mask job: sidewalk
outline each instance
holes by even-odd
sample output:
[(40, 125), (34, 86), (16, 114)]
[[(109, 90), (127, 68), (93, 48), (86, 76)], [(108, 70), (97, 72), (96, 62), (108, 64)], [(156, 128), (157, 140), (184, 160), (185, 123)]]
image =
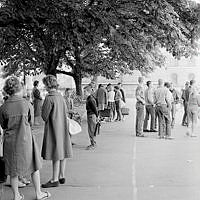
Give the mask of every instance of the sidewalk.
[[(128, 105), (131, 110), (131, 112), (124, 122), (103, 123), (101, 129), (101, 133), (97, 138), (97, 149), (89, 151), (85, 150), (85, 148), (89, 143), (87, 132), (87, 127), (85, 121), (83, 124), (83, 132), (73, 137), (72, 141), (77, 144), (73, 148), (74, 155), (72, 159), (67, 160), (66, 173), (67, 183), (57, 188), (49, 188), (48, 190), (53, 196), (49, 199), (56, 200), (133, 200), (131, 199), (137, 200), (134, 197), (135, 171), (134, 153), (135, 145), (135, 137), (133, 137), (134, 132), (133, 111), (134, 109), (133, 100), (129, 99)], [(51, 162), (43, 161), (43, 167), (41, 171), (41, 183), (47, 182), (51, 177)], [(32, 185), (25, 188), (20, 189), (25, 196), (25, 200), (34, 200), (34, 190)], [(34, 130), (34, 134), (36, 134), (38, 143), (41, 147), (43, 132), (42, 126)], [(3, 196), (0, 200), (8, 200), (12, 199), (11, 189), (5, 186)]]
[(157, 139), (157, 134), (147, 133), (145, 138), (137, 138), (136, 141), (137, 146), (136, 155), (136, 168), (137, 192), (138, 200), (199, 200), (200, 198), (200, 133), (197, 138), (193, 138), (186, 136), (186, 127), (181, 126), (182, 114), (183, 108), (178, 111), (176, 119), (176, 123), (175, 127), (172, 132), (172, 136), (176, 138), (173, 140), (163, 140)]

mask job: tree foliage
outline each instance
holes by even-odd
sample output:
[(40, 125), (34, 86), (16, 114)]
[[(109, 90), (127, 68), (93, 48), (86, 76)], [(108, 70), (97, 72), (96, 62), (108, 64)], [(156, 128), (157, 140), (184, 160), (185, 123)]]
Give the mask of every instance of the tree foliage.
[[(64, 73), (74, 77), (76, 84), (80, 85), (82, 77), (98, 73), (112, 79), (118, 72), (129, 73), (134, 69), (138, 69), (142, 72), (149, 72), (153, 70), (155, 66), (163, 66), (164, 58), (159, 48), (164, 48), (176, 58), (183, 56), (188, 57), (192, 54), (196, 53), (197, 47), (196, 40), (198, 39), (200, 31), (200, 8), (199, 4), (185, 0), (77, 0), (3, 0), (0, 9), (0, 60), (5, 63), (4, 71), (6, 75), (23, 71), (27, 73), (37, 73), (42, 71), (48, 74)], [(66, 68), (72, 69), (67, 71)]]

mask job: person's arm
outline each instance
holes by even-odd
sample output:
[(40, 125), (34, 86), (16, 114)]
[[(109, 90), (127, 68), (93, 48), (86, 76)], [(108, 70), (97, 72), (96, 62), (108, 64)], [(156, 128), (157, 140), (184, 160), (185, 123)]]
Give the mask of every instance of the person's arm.
[(167, 107), (171, 110), (172, 96), (171, 92), (169, 91), (165, 93), (167, 94), (166, 95), (165, 100), (167, 104)]
[(31, 103), (28, 102), (29, 106), (28, 120), (28, 121), (31, 127), (34, 123), (34, 109)]
[(147, 98), (150, 104), (153, 105), (154, 105), (154, 102), (153, 91), (147, 90)]
[(142, 103), (145, 104), (145, 100), (140, 96), (141, 91), (142, 93), (142, 88), (138, 87), (136, 90), (136, 99)]
[(46, 122), (48, 121), (50, 113), (52, 108), (52, 104), (48, 96), (47, 96), (44, 101), (42, 108), (42, 114), (41, 115), (43, 120)]
[(93, 112), (94, 112), (97, 117), (98, 117), (98, 112), (96, 103), (95, 99), (90, 99), (89, 102), (90, 107)]
[(42, 98), (40, 94), (40, 92), (37, 88), (34, 92), (34, 98), (42, 100)]

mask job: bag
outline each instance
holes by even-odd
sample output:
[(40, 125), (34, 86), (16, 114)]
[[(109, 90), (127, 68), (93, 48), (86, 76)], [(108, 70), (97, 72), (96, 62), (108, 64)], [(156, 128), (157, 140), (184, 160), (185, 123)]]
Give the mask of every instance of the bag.
[(0, 170), (1, 168), (0, 173), (0, 183), (2, 183), (6, 182), (7, 177), (5, 173), (5, 163), (2, 156), (1, 158), (0, 156)]
[(82, 130), (81, 125), (80, 127), (79, 123), (72, 119), (68, 118), (69, 126), (69, 131), (71, 135), (74, 135), (80, 133)]
[(122, 100), (120, 100), (121, 108), (124, 108), (126, 105), (124, 101)]
[(101, 117), (110, 117), (110, 109), (103, 109), (105, 110), (101, 110), (100, 113)]
[(95, 127), (94, 137), (95, 136), (100, 134), (100, 129), (101, 123), (98, 121)]
[(129, 108), (124, 107), (122, 108), (121, 109), (122, 115), (129, 115)]

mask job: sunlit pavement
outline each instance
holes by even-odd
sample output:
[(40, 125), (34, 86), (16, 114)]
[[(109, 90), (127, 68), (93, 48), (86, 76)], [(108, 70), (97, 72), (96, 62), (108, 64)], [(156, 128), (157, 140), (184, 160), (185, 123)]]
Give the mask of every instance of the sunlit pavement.
[[(125, 121), (121, 122), (103, 123), (101, 128), (101, 132), (97, 139), (97, 149), (88, 151), (84, 149), (89, 143), (85, 122), (83, 122), (83, 132), (73, 137), (72, 139), (75, 144), (73, 148), (74, 152), (73, 158), (67, 161), (66, 174), (67, 183), (56, 188), (49, 188), (48, 190), (53, 196), (49, 199), (58, 200), (128, 200), (137, 199), (134, 197), (135, 175), (135, 163), (134, 161), (135, 137), (133, 137), (134, 130), (133, 116), (133, 112), (131, 112), (130, 116), (126, 117)], [(41, 171), (41, 182), (44, 183), (48, 181), (51, 177), (51, 162), (47, 161), (43, 161), (43, 167)], [(24, 195), (26, 200), (30, 200), (35, 199), (33, 186), (31, 185), (20, 190)], [(3, 192), (3, 196), (1, 196), (1, 200), (12, 200), (12, 193), (10, 188), (4, 185)], [(36, 135), (39, 146), (41, 147), (43, 132), (43, 127), (36, 127), (33, 132)], [(133, 100), (129, 100), (128, 104), (131, 109), (134, 110)]]
[(199, 129), (199, 134), (197, 138), (193, 138), (186, 136), (186, 128), (180, 125), (182, 117), (182, 108), (180, 108), (177, 114), (176, 126), (173, 130), (172, 135), (176, 138), (173, 140), (163, 140), (157, 139), (157, 134), (147, 133), (145, 138), (136, 138), (136, 172), (137, 194), (138, 200), (200, 200), (200, 126)]
[[(67, 161), (66, 174), (67, 183), (59, 187), (47, 189), (53, 196), (49, 199), (58, 200), (150, 200), (195, 200), (200, 199), (200, 131), (198, 138), (190, 138), (185, 135), (186, 128), (181, 126), (182, 108), (180, 108), (177, 114), (176, 126), (173, 131), (174, 140), (161, 140), (157, 138), (157, 133), (146, 133), (146, 137), (142, 138), (138, 138), (134, 137), (135, 105), (133, 100), (129, 100), (128, 105), (131, 110), (131, 114), (122, 122), (103, 123), (101, 129), (101, 133), (97, 138), (97, 149), (89, 151), (84, 149), (89, 143), (85, 122), (83, 122), (83, 132), (73, 137), (72, 141), (77, 144), (73, 147), (74, 153), (74, 158)], [(43, 161), (43, 167), (41, 171), (41, 182), (43, 183), (49, 180), (51, 176), (51, 162)], [(34, 199), (34, 187), (31, 185), (20, 190), (25, 196), (25, 200), (30, 200)], [(0, 200), (12, 200), (12, 194), (9, 187), (3, 186), (3, 195)], [(37, 127), (33, 131), (37, 138), (40, 148), (43, 134), (43, 127)]]

